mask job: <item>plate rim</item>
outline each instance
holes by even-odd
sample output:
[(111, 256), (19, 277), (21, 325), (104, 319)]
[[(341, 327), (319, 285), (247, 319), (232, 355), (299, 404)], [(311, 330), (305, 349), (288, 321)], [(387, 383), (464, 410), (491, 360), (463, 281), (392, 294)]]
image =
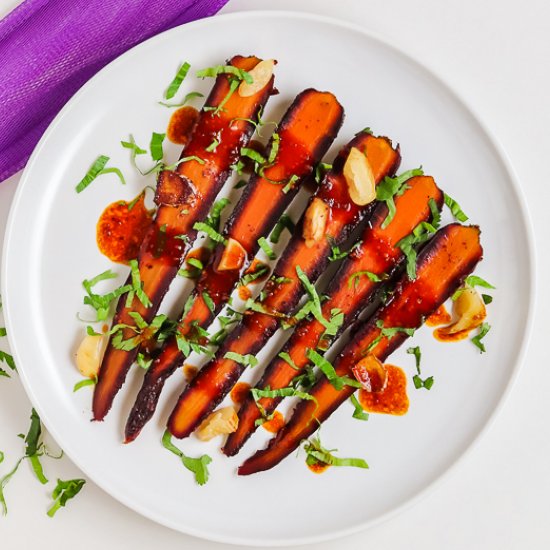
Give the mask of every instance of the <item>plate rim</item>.
[[(355, 534), (386, 521), (415, 505), (452, 474), (479, 443), (492, 426), (505, 404), (516, 382), (527, 352), (532, 335), (537, 291), (537, 256), (533, 225), (525, 195), (515, 169), (502, 143), (475, 108), (441, 76), (422, 61), (411, 55), (378, 33), (354, 23), (335, 17), (302, 11), (284, 10), (245, 10), (236, 12), (220, 14), (181, 25), (158, 34), (131, 48), (102, 68), (73, 95), (56, 116), (45, 131), (32, 153), (23, 171), (10, 207), (4, 238), (0, 279), (5, 324), (9, 327), (11, 320), (11, 301), (7, 291), (10, 242), (14, 239), (14, 227), (19, 203), (33, 166), (43, 147), (61, 120), (86, 91), (89, 86), (139, 50), (166, 39), (168, 35), (180, 32), (182, 28), (208, 26), (212, 19), (237, 20), (260, 17), (267, 19), (272, 17), (295, 19), (324, 24), (359, 33), (389, 49), (419, 69), (438, 85), (470, 115), (494, 150), (510, 180), (520, 212), (527, 243), (527, 268), (529, 279), (526, 284), (529, 297), (521, 341), (508, 381), (497, 403), (484, 422), (475, 432), (460, 454), (452, 459), (444, 470), (438, 474), (417, 493), (389, 511), (346, 528), (338, 529), (319, 535), (274, 539), (268, 540), (211, 534), (190, 525), (175, 524), (133, 502), (124, 495), (107, 487), (76, 460), (71, 453), (67, 453), (72, 462), (91, 480), (110, 496), (128, 508), (150, 520), (183, 534), (220, 543), (249, 546), (278, 547), (319, 543)], [(24, 389), (32, 404), (36, 408), (45, 427), (55, 440), (59, 441), (57, 430), (50, 423), (47, 415), (34, 394), (31, 383), (22, 368), (18, 372)], [(17, 364), (20, 365), (18, 348), (10, 330), (8, 330), (8, 342)]]

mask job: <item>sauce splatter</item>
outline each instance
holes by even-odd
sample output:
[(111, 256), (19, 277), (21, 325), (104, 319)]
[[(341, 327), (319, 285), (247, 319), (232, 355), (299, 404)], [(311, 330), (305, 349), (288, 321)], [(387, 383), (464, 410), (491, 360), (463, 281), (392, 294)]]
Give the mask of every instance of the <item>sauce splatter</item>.
[(245, 301), (252, 296), (252, 293), (249, 288), (245, 285), (240, 285), (238, 288), (238, 294), (240, 299), (244, 301)]
[(284, 426), (285, 422), (283, 415), (279, 411), (275, 411), (271, 420), (266, 421), (262, 425), (263, 428), (272, 433), (276, 433)]
[(449, 324), (451, 321), (451, 316), (443, 304), (430, 316), (426, 319), (425, 324), (432, 327), (437, 326)]
[(453, 333), (447, 333), (445, 330), (446, 326), (441, 328), (437, 329), (432, 333), (436, 339), (441, 342), (453, 342), (460, 341), (466, 339), (469, 335), (471, 331), (475, 329), (475, 327), (466, 330), (460, 331)]
[(230, 397), (235, 404), (239, 404), (243, 403), (246, 398), (250, 395), (250, 388), (251, 388), (250, 384), (243, 382), (238, 382), (233, 388), (230, 393)]
[(329, 464), (323, 463), (318, 461), (312, 462), (314, 461), (307, 462), (309, 461), (306, 461), (306, 465), (310, 470), (311, 471), (316, 474), (320, 474), (326, 471), (330, 466)]
[(195, 366), (190, 364), (184, 364), (183, 367), (183, 372), (185, 379), (189, 382), (195, 377), (199, 369)]
[(167, 129), (167, 136), (170, 141), (176, 144), (187, 145), (194, 127), (197, 122), (199, 116), (199, 112), (196, 108), (189, 106), (183, 106), (175, 111), (171, 117)]
[(359, 390), (359, 401), (365, 411), (372, 413), (376, 413), (396, 415), (403, 415), (407, 413), (409, 406), (409, 401), (406, 390), (407, 381), (405, 373), (401, 368), (391, 365), (385, 365), (387, 372), (387, 384), (384, 390), (380, 392), (368, 392), (364, 390)]
[(137, 258), (140, 247), (153, 218), (153, 211), (145, 207), (145, 196), (143, 192), (138, 198), (131, 202), (121, 201), (114, 202), (105, 208), (98, 221), (96, 228), (96, 240), (100, 252), (114, 262), (126, 264), (131, 260)]

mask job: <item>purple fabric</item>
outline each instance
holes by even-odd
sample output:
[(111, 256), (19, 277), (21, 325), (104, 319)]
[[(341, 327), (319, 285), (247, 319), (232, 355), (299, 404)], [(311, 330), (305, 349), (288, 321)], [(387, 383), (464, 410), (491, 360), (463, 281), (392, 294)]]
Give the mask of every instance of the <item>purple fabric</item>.
[(109, 62), (138, 43), (165, 30), (190, 21), (215, 14), (228, 0), (26, 0), (0, 22), (0, 182), (23, 167), (41, 136), (51, 121), (67, 101), (88, 79)]

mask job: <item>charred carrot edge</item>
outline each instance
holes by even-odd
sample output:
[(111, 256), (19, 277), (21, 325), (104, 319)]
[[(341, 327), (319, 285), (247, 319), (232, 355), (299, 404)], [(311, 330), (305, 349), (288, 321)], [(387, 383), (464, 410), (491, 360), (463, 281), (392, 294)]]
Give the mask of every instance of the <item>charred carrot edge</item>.
[[(386, 176), (395, 173), (401, 156), (386, 138), (360, 133), (339, 153), (332, 169), (327, 174), (312, 200), (320, 199), (330, 210), (324, 233), (326, 237), (308, 246), (302, 236), (305, 213), (301, 219), (296, 231), (284, 252), (264, 290), (266, 297), (258, 303), (268, 313), (249, 312), (233, 331), (218, 350), (214, 359), (205, 365), (183, 392), (168, 422), (168, 428), (173, 435), (180, 438), (188, 436), (208, 413), (214, 409), (231, 389), (246, 367), (240, 363), (224, 357), (228, 351), (243, 355), (256, 355), (278, 328), (278, 317), (292, 313), (304, 292), (303, 286), (297, 275), (296, 266), (300, 266), (310, 281), (314, 283), (327, 266), (331, 243), (342, 243), (359, 223), (373, 210), (373, 203), (361, 207), (351, 201), (343, 172), (343, 167), (351, 147), (356, 147), (367, 155), (376, 183)], [(288, 282), (277, 284), (278, 277), (282, 277)]]
[[(307, 89), (298, 95), (285, 114), (278, 128), (279, 148), (273, 164), (265, 170), (266, 179), (258, 175), (252, 176), (223, 231), (224, 237), (238, 241), (248, 255), (240, 268), (219, 272), (218, 266), (225, 248), (223, 243), (218, 244), (193, 291), (193, 300), (190, 310), (181, 320), (178, 329), (183, 337), (195, 326), (204, 328), (209, 325), (228, 299), (243, 272), (259, 249), (258, 238), (268, 233), (296, 194), (304, 180), (310, 176), (313, 168), (326, 152), (340, 129), (343, 119), (343, 109), (333, 94)], [(176, 338), (172, 337), (167, 342), (145, 375), (143, 384), (128, 419), (125, 430), (125, 442), (133, 441), (146, 423), (153, 415), (165, 381), (183, 363), (184, 355), (179, 351)], [(274, 184), (273, 181), (287, 182), (293, 175), (299, 178), (286, 193), (285, 184)], [(209, 295), (214, 305), (213, 310), (208, 307), (203, 297), (205, 292)]]
[[(451, 224), (439, 230), (418, 256), (416, 280), (410, 281), (405, 273), (398, 283), (390, 302), (378, 309), (372, 317), (359, 328), (348, 345), (335, 361), (336, 374), (352, 376), (352, 367), (369, 352), (373, 354), (382, 362), (407, 339), (407, 335), (400, 331), (393, 337), (382, 337), (377, 344), (381, 329), (376, 325), (381, 321), (384, 327), (403, 327), (417, 329), (423, 324), (423, 320), (436, 310), (462, 283), (465, 277), (470, 274), (481, 259), (483, 253), (479, 240), (479, 228), (474, 226), (465, 227), (458, 224)], [(356, 388), (346, 386), (338, 392), (327, 379), (323, 376), (309, 392), (317, 401), (302, 401), (296, 407), (289, 421), (270, 442), (267, 448), (254, 454), (238, 470), (239, 475), (247, 475), (270, 469), (281, 461), (299, 446), (300, 442), (313, 434), (322, 422), (328, 418), (336, 408), (352, 395)]]
[[(387, 206), (383, 203), (378, 205), (368, 225), (360, 238), (362, 242), (342, 264), (325, 293), (329, 298), (323, 303), (322, 313), (328, 319), (335, 307), (344, 315), (343, 323), (333, 339), (337, 338), (341, 332), (354, 321), (359, 313), (369, 302), (382, 282), (371, 281), (364, 273), (369, 272), (378, 276), (381, 281), (389, 278), (404, 256), (396, 244), (420, 223), (430, 219), (431, 213), (429, 201), (433, 200), (440, 211), (443, 201), (443, 194), (430, 176), (418, 176), (408, 180), (409, 189), (395, 201), (396, 207), (395, 217), (386, 228), (381, 228), (388, 214)], [(278, 356), (272, 359), (255, 388), (264, 388), (268, 386), (272, 390), (287, 387), (299, 373), (310, 361), (306, 355), (307, 349), (318, 349), (325, 327), (314, 318), (303, 320), (295, 327), (295, 331), (282, 350), (292, 358), (293, 366)], [(229, 456), (235, 455), (256, 429), (256, 420), (261, 419), (260, 409), (252, 397), (248, 396), (240, 407), (238, 429), (229, 435), (222, 451)], [(271, 414), (283, 398), (260, 398), (259, 404), (267, 414)], [(322, 348), (327, 348), (330, 343), (327, 339)]]
[[(192, 159), (178, 165), (176, 172), (186, 187), (192, 186), (193, 191), (183, 204), (174, 205), (164, 204), (159, 207), (157, 213), (140, 249), (138, 261), (143, 290), (152, 304), (146, 308), (136, 297), (129, 308), (125, 306), (127, 295), (122, 296), (119, 300), (113, 324), (122, 323), (134, 326), (136, 321), (128, 314), (136, 311), (149, 323), (156, 314), (163, 298), (196, 234), (192, 225), (206, 215), (215, 197), (231, 172), (231, 165), (238, 160), (241, 147), (247, 144), (254, 130), (254, 125), (245, 119), (255, 119), (273, 91), (273, 76), (269, 83), (255, 95), (243, 98), (236, 92), (232, 94), (218, 113), (203, 108), (193, 134), (182, 155)], [(114, 397), (124, 382), (126, 375), (138, 352), (138, 347), (128, 352), (114, 348), (111, 337), (104, 356), (93, 398), (93, 420), (102, 420), (111, 408)], [(221, 106), (230, 91), (229, 77), (224, 74), (218, 76), (206, 103), (210, 107)], [(234, 56), (228, 63), (245, 70), (251, 70), (260, 60), (255, 57)], [(206, 151), (215, 136), (220, 143), (214, 152)], [(122, 333), (125, 340), (134, 334), (129, 328)], [(188, 236), (186, 240), (179, 238), (184, 234)]]

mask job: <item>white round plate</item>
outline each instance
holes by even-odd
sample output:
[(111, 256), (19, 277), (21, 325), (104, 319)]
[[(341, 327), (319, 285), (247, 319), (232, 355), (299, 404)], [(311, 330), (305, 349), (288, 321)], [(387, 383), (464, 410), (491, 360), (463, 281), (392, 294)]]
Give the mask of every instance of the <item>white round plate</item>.
[[(10, 340), (25, 388), (50, 432), (75, 463), (111, 495), (143, 515), (186, 533), (223, 542), (263, 545), (282, 545), (318, 541), (354, 532), (382, 519), (419, 495), (463, 455), (490, 420), (511, 381), (524, 349), (533, 297), (533, 250), (524, 202), (504, 154), (470, 110), (450, 90), (420, 64), (388, 44), (351, 25), (309, 15), (250, 12), (217, 17), (176, 28), (139, 45), (106, 67), (77, 93), (51, 125), (35, 151), (22, 178), (10, 216), (4, 251), (2, 289)], [(84, 314), (82, 280), (113, 267), (95, 245), (95, 223), (103, 208), (112, 201), (133, 198), (145, 183), (131, 168), (128, 152), (118, 144), (132, 132), (138, 144), (147, 145), (152, 131), (163, 132), (172, 111), (157, 104), (180, 63), (186, 59), (197, 69), (218, 64), (237, 53), (277, 59), (276, 84), (281, 94), (270, 99), (265, 118), (278, 117), (298, 92), (309, 86), (333, 91), (346, 109), (346, 121), (327, 159), (356, 132), (368, 126), (402, 144), (402, 170), (423, 165), (445, 191), (458, 200), (472, 221), (481, 225), (485, 257), (477, 272), (497, 286), (488, 316), (493, 329), (485, 339), (488, 352), (482, 355), (469, 341), (443, 345), (434, 340), (429, 329), (423, 328), (412, 341), (423, 348), (423, 376), (433, 375), (436, 381), (431, 391), (417, 390), (409, 382), (410, 412), (404, 417), (373, 415), (367, 423), (352, 419), (352, 407), (345, 403), (324, 425), (321, 438), (328, 448), (338, 447), (338, 455), (365, 457), (371, 469), (331, 468), (322, 475), (314, 475), (305, 467), (303, 455), (290, 457), (270, 472), (239, 478), (235, 467), (269, 438), (261, 429), (236, 458), (226, 459), (218, 450), (219, 440), (204, 444), (192, 437), (180, 444), (188, 455), (207, 453), (213, 457), (210, 482), (200, 488), (175, 457), (160, 446), (163, 424), (183, 382), (180, 371), (169, 381), (156, 416), (134, 444), (121, 445), (121, 432), (142, 375), (135, 368), (104, 423), (90, 423), (91, 388), (71, 392), (79, 377), (72, 357), (85, 329), (75, 313)], [(106, 154), (128, 176), (125, 188), (111, 175), (103, 176), (78, 196), (73, 188), (98, 154)], [(414, 374), (413, 358), (403, 348), (390, 361), (406, 368), (409, 378)], [(182, 298), (182, 284), (176, 284), (164, 307), (175, 313)], [(196, 88), (205, 91), (212, 85), (189, 76), (177, 97)], [(100, 288), (111, 288), (124, 280), (125, 268), (114, 266), (120, 277)], [(178, 146), (166, 147), (169, 160), (177, 158)]]

